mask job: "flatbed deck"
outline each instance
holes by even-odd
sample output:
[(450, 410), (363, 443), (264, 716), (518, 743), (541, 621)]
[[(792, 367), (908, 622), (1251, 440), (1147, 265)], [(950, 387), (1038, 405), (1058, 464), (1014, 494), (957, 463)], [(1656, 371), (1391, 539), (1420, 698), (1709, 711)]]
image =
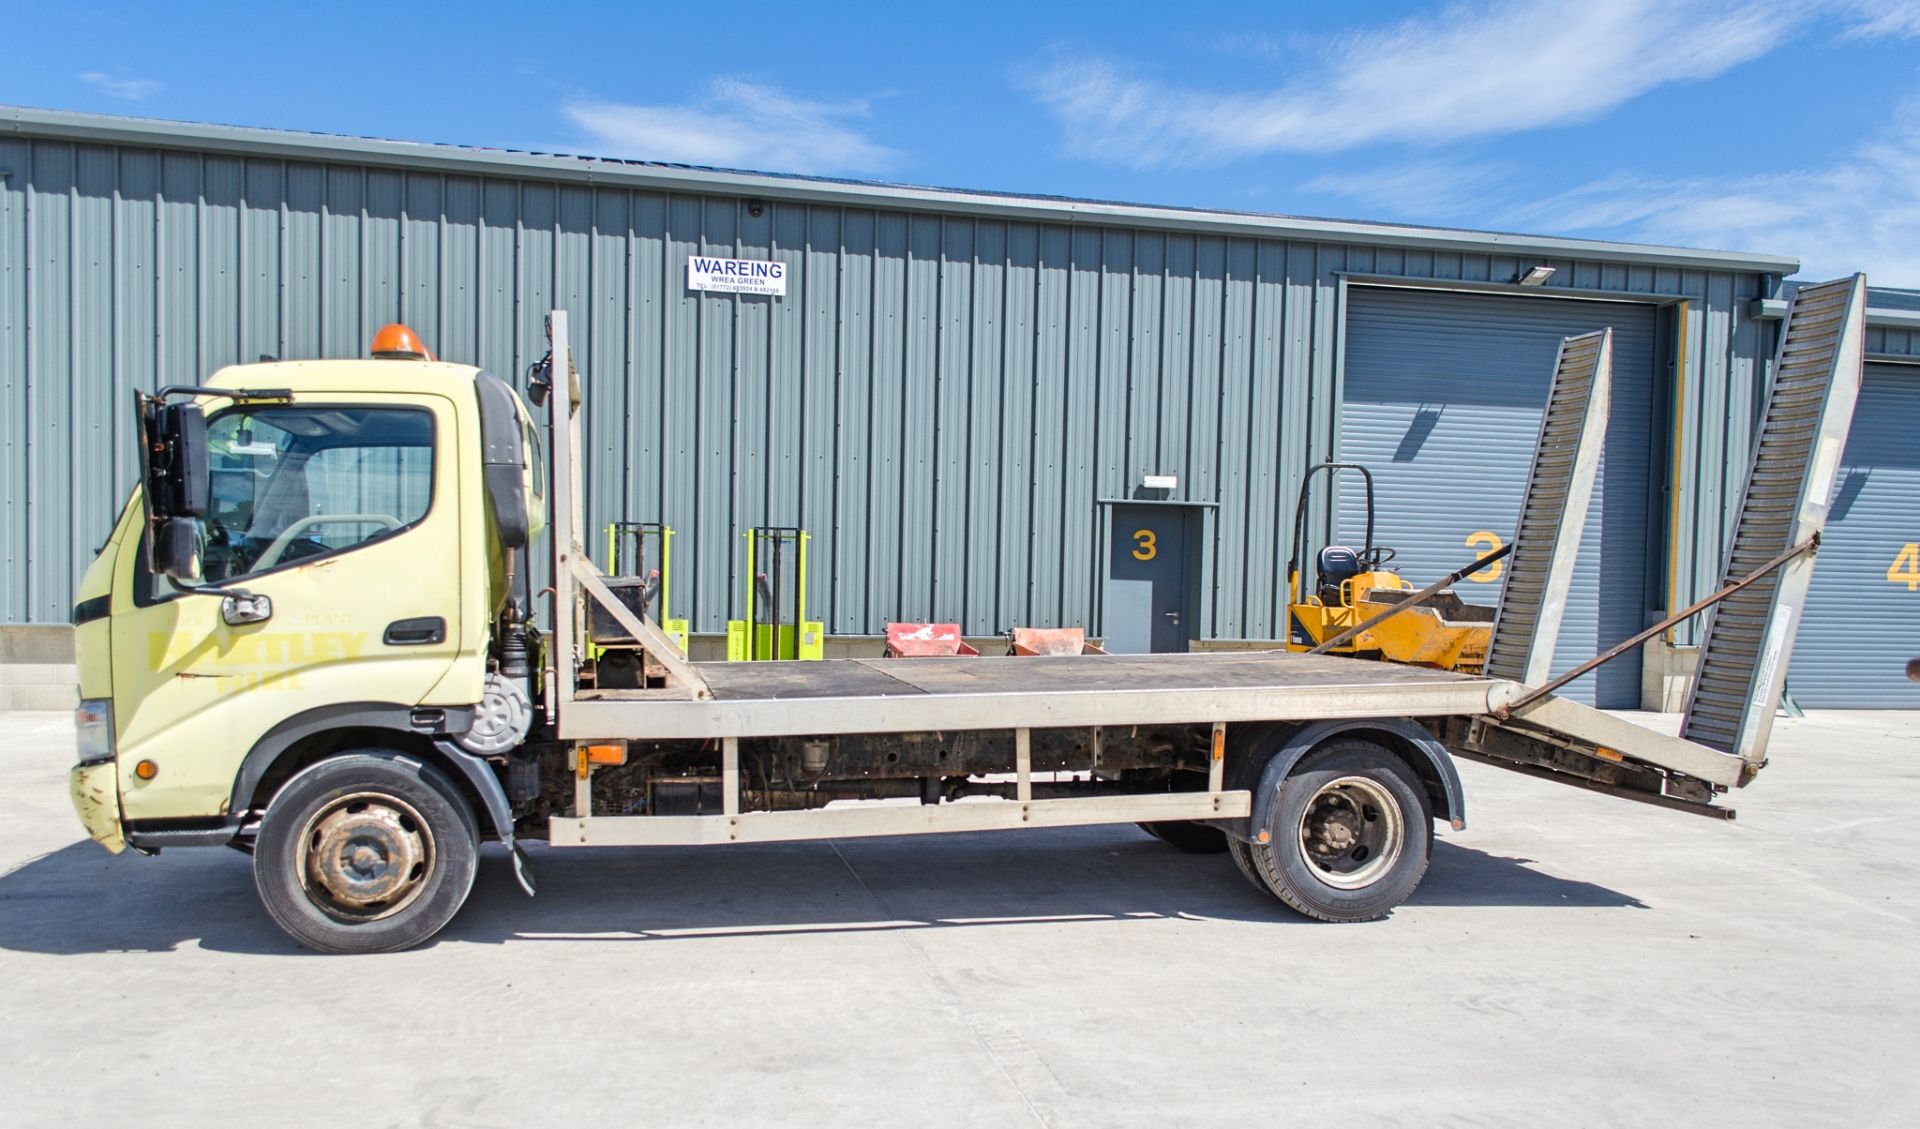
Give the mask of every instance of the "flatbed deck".
[(1350, 685), (1359, 677), (1370, 687), (1449, 685), (1479, 680), (1455, 673), (1280, 651), (1260, 652), (1024, 657), (990, 656), (899, 659), (859, 658), (776, 664), (696, 663), (717, 700), (729, 700), (1027, 692), (1051, 694), (1112, 691), (1324, 687)]
[(1041, 657), (860, 658), (798, 663), (693, 663), (712, 698), (696, 701), (683, 691), (581, 690), (562, 716), (562, 736), (646, 738), (725, 737), (1265, 720), (1297, 718), (1470, 715), (1484, 713), (1498, 680), (1347, 658), (1276, 652)]

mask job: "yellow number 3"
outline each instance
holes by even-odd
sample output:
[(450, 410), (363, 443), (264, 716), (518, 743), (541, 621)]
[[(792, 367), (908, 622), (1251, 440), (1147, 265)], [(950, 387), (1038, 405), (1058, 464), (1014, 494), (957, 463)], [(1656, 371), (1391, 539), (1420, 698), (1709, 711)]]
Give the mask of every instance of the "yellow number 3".
[(1155, 533), (1147, 528), (1135, 531), (1132, 535), (1137, 547), (1132, 551), (1132, 556), (1136, 559), (1142, 561), (1151, 561), (1157, 556), (1157, 539)]
[(1885, 574), (1887, 581), (1894, 583), (1904, 583), (1910, 591), (1920, 590), (1920, 543), (1907, 543), (1901, 549)]
[[(1464, 542), (1466, 547), (1479, 549), (1478, 557), (1484, 557), (1501, 549), (1503, 545), (1502, 539), (1496, 534), (1490, 531), (1478, 531), (1468, 536)], [(1489, 583), (1498, 579), (1502, 575), (1504, 560), (1495, 562), (1486, 568), (1469, 575), (1468, 579), (1474, 582)]]

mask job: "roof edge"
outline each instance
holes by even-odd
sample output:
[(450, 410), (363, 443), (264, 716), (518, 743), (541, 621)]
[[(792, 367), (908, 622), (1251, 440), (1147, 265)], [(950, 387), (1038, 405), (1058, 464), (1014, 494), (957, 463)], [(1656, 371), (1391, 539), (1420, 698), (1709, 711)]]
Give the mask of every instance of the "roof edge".
[(1558, 237), (1050, 198), (1026, 197), (948, 189), (629, 163), (616, 158), (580, 157), (281, 130), (6, 106), (0, 108), (0, 134), (163, 148), (171, 147), (319, 162), (368, 164), (492, 176), (690, 192), (728, 192), (780, 200), (899, 210), (931, 210), (1043, 222), (1148, 227), (1262, 238), (1286, 238), (1678, 267), (1788, 275), (1800, 268), (1797, 257)]

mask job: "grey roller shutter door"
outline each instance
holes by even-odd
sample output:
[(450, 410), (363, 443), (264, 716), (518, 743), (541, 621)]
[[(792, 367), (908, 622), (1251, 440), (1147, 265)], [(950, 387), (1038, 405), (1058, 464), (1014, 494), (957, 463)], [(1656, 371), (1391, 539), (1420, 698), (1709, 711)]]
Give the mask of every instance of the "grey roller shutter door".
[[(1614, 329), (1613, 402), (1605, 449), (1553, 670), (1562, 672), (1645, 626), (1656, 311), (1644, 305), (1354, 286), (1348, 293), (1341, 457), (1374, 470), (1378, 493), (1378, 542), (1399, 550), (1393, 567), (1416, 586), (1425, 584), (1464, 564), (1490, 543), (1468, 544), (1475, 533), (1492, 533), (1505, 545), (1512, 536), (1561, 338), (1610, 326)], [(1639, 656), (1626, 655), (1567, 687), (1567, 697), (1608, 708), (1636, 708), (1640, 701)], [(1360, 538), (1363, 512), (1357, 483), (1342, 483), (1341, 527), (1346, 538)], [(1460, 584), (1463, 599), (1495, 605), (1501, 578)]]
[(1800, 706), (1815, 708), (1920, 708), (1920, 685), (1905, 679), (1904, 664), (1920, 654), (1920, 551), (1920, 537), (1920, 365), (1869, 365), (1866, 371), (1813, 576), (1806, 614), (1795, 642), (1787, 686)]

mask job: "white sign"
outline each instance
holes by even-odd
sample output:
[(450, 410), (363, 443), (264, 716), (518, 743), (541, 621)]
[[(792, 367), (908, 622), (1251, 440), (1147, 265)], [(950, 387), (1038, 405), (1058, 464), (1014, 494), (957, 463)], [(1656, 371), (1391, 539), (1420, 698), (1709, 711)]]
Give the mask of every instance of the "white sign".
[(693, 256), (687, 262), (687, 286), (693, 290), (786, 296), (786, 263), (776, 261), (738, 260)]

